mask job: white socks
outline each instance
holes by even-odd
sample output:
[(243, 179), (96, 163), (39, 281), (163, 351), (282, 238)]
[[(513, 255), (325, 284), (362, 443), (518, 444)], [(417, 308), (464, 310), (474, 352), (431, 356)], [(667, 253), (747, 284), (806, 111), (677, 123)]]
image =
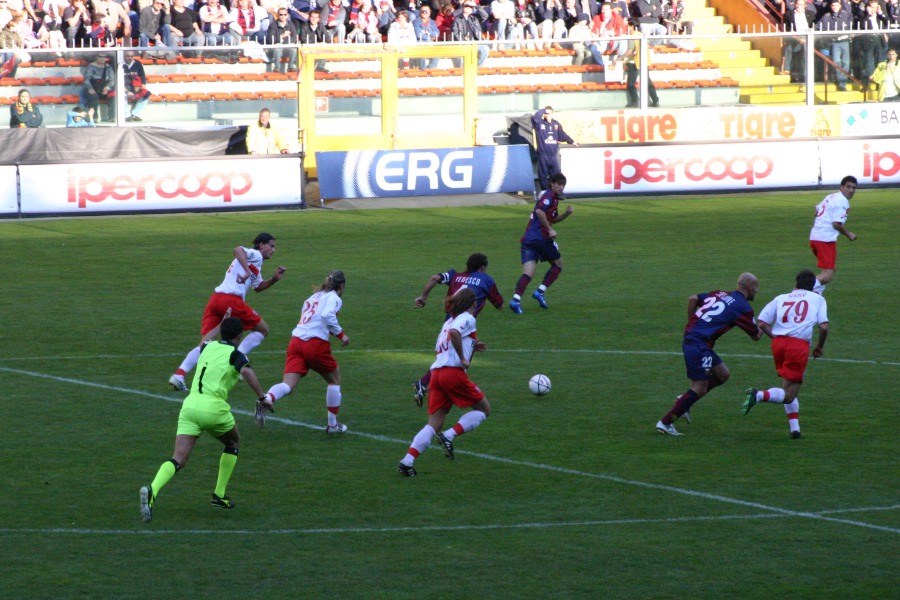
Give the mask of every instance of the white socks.
[(181, 364), (179, 368), (186, 373), (187, 373), (194, 369), (199, 359), (199, 356), (201, 352), (201, 348), (198, 346), (191, 350), (187, 355)]
[(411, 443), (410, 450), (401, 461), (404, 465), (412, 466), (415, 459), (429, 447), (432, 439), (435, 435), (435, 430), (429, 425), (425, 425), (416, 435)]
[(256, 331), (251, 331), (244, 339), (238, 347), (238, 350), (242, 353), (246, 355), (258, 346), (266, 337), (261, 333)]
[(266, 395), (274, 402), (288, 395), (292, 392), (290, 386), (284, 383), (280, 383), (272, 386), (268, 391)]
[(342, 396), (341, 393), (341, 389), (339, 385), (328, 385), (326, 392), (326, 405), (328, 413), (327, 417), (329, 426), (333, 426), (337, 425), (337, 416), (341, 403)]
[[(757, 401), (763, 402), (784, 403), (785, 395), (783, 388), (771, 388), (767, 390), (761, 390), (757, 392)], [(768, 394), (768, 398), (764, 397)]]
[[(444, 434), (447, 440), (452, 440), (460, 433), (468, 432), (474, 429), (484, 422), (487, 416), (484, 412), (477, 410), (471, 410), (460, 417), (457, 424), (447, 430)], [(462, 432), (457, 432), (457, 426), (462, 429)]]

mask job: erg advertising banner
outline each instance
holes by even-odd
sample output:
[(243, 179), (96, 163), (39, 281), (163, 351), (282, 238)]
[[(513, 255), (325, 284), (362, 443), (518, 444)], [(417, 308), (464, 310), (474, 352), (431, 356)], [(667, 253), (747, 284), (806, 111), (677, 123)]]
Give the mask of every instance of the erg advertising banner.
[(367, 198), (532, 191), (533, 187), (533, 171), (528, 145), (489, 146), (443, 149), (392, 150), (383, 151), (367, 150), (340, 152), (316, 152), (321, 197), (327, 199), (350, 198)]
[(570, 194), (599, 194), (652, 193), (706, 191), (745, 191), (768, 188), (816, 186), (819, 182), (819, 151), (817, 141), (782, 143), (774, 142), (671, 146), (620, 146), (593, 148), (563, 148), (561, 155), (561, 168), (567, 179), (566, 192)]
[(21, 213), (26, 214), (133, 212), (157, 210), (173, 211), (195, 209), (216, 209), (247, 208), (282, 205), (299, 205), (302, 201), (302, 164), (300, 159), (256, 160), (245, 158), (187, 161), (166, 161), (25, 165), (19, 166), (21, 191)]

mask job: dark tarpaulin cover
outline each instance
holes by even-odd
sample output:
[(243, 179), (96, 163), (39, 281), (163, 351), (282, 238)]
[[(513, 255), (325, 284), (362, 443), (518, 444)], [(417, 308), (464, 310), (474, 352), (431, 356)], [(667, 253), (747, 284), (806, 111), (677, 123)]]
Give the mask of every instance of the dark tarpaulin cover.
[(47, 162), (100, 161), (115, 159), (139, 160), (157, 158), (190, 157), (208, 157), (239, 154), (246, 154), (246, 127), (229, 127), (187, 130), (146, 127), (134, 128), (99, 127), (95, 128), (53, 128), (0, 130), (0, 164)]
[(526, 114), (519, 116), (506, 118), (509, 134), (509, 138), (508, 142), (510, 145), (525, 144), (529, 145), (534, 153), (535, 150), (533, 136), (532, 114)]

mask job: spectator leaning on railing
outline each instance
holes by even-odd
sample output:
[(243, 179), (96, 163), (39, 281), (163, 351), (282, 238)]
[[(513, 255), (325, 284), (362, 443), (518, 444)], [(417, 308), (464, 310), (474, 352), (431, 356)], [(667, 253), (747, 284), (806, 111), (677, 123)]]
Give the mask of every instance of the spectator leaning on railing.
[(840, 32), (835, 35), (822, 36), (823, 42), (822, 52), (832, 60), (841, 69), (834, 69), (834, 77), (838, 91), (846, 91), (847, 73), (850, 69), (850, 37), (849, 33), (853, 25), (850, 11), (842, 6), (841, 0), (831, 0), (829, 4), (829, 11), (820, 15), (816, 25), (816, 30), (826, 32)]

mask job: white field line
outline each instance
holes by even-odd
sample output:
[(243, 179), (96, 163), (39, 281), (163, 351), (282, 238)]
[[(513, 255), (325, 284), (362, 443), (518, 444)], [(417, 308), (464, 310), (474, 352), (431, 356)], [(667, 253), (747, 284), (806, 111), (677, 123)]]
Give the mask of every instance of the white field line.
[[(671, 518), (643, 519), (620, 519), (502, 524), (388, 527), (299, 528), (255, 530), (168, 530), (164, 529), (146, 530), (68, 528), (0, 528), (0, 533), (9, 534), (108, 534), (167, 535), (178, 534), (197, 535), (220, 534), (257, 535), (285, 534), (289, 535), (306, 534), (407, 533), (428, 532), (531, 529), (617, 525), (670, 524), (701, 522), (786, 518), (792, 515), (772, 513), (762, 513), (749, 515), (676, 517)], [(870, 507), (816, 512), (820, 516), (845, 512), (865, 512), (895, 510), (900, 509), (900, 505), (880, 507)]]
[[(663, 491), (767, 511), (786, 516), (809, 518), (900, 534), (900, 529), (851, 520), (826, 516), (826, 514), (791, 510), (759, 503), (667, 485), (628, 479), (615, 476), (594, 473), (528, 461), (523, 461), (457, 449), (456, 453), (516, 466), (522, 466), (547, 471), (594, 479), (614, 482), (619, 484)], [(182, 399), (138, 390), (29, 371), (0, 367), (0, 371), (95, 388), (164, 400), (170, 402), (181, 403)], [(408, 440), (350, 430), (347, 435), (353, 435), (377, 441), (407, 445)], [(294, 426), (317, 430), (321, 430), (322, 426), (269, 415), (268, 420)], [(232, 408), (234, 413), (253, 417), (253, 412)]]
[[(29, 362), (69, 360), (123, 359), (144, 358), (182, 358), (185, 353), (141, 353), (125, 355), (115, 354), (40, 356), (19, 356), (0, 358), (0, 363), (7, 364), (14, 362)], [(623, 355), (658, 356), (683, 356), (682, 352), (603, 349), (542, 349), (542, 353), (573, 354)], [(419, 348), (415, 349), (357, 349), (335, 348), (335, 353), (394, 353), (431, 355), (428, 351)], [(861, 364), (885, 366), (900, 366), (900, 362), (894, 361), (849, 359), (824, 357), (816, 360), (822, 362), (833, 362), (851, 364)], [(719, 353), (723, 357), (759, 359), (772, 361), (771, 354), (737, 354)], [(491, 348), (490, 353), (531, 353), (534, 349), (515, 349)], [(255, 349), (253, 355), (284, 354), (284, 350), (263, 350)]]

